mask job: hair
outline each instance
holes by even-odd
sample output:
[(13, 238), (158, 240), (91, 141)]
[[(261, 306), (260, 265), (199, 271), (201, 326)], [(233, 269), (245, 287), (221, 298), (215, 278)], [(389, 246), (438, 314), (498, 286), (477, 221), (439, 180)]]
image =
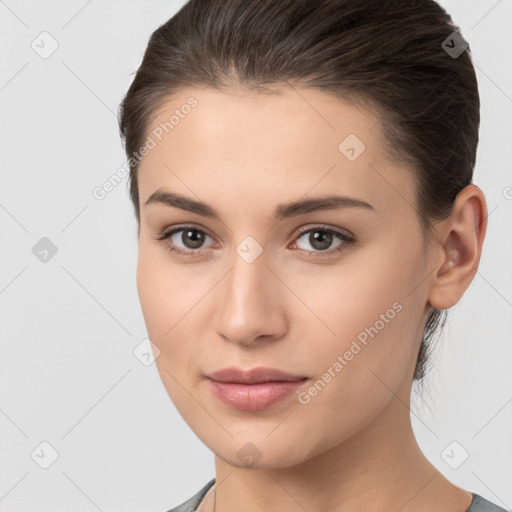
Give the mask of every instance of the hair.
[[(276, 94), (281, 86), (314, 88), (376, 113), (379, 119), (384, 146), (391, 161), (403, 164), (414, 174), (416, 185), (416, 212), (428, 250), (434, 222), (450, 216), (457, 193), (472, 182), (478, 140), (480, 103), (476, 76), (468, 47), (457, 57), (449, 55), (442, 45), (453, 32), (460, 32), (448, 13), (433, 0), (188, 0), (177, 13), (153, 32), (133, 81), (119, 107), (119, 129), (130, 166), (129, 191), (140, 230), (137, 150), (145, 144), (148, 128), (160, 109), (178, 92), (188, 87), (209, 87), (221, 91), (235, 88), (249, 92)], [(431, 308), (427, 318), (414, 372), (414, 380), (423, 379), (427, 369), (433, 337), (446, 323), (446, 310)]]

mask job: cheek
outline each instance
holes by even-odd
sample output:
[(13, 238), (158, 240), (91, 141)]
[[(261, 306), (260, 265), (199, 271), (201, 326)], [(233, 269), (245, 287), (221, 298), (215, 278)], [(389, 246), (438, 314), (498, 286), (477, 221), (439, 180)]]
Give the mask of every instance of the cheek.
[(152, 341), (159, 345), (159, 340), (162, 335), (163, 325), (160, 325), (164, 317), (164, 311), (168, 306), (167, 302), (168, 298), (164, 292), (165, 286), (165, 275), (159, 271), (155, 255), (141, 242), (139, 245), (136, 279), (139, 299), (148, 332)]
[(136, 279), (139, 298), (148, 329), (158, 338), (162, 338), (168, 330), (185, 312), (186, 305), (193, 301), (195, 296), (193, 283), (186, 279), (187, 269), (171, 263), (171, 257), (167, 250), (161, 245), (141, 238), (139, 244)]
[(202, 297), (206, 294), (208, 284), (193, 274), (192, 265), (187, 268), (170, 263), (166, 251), (162, 248), (140, 244), (136, 277), (138, 294), (148, 334), (151, 340), (160, 350), (160, 354), (156, 361), (157, 365), (165, 368), (174, 375), (185, 375), (189, 372), (190, 363), (196, 360), (200, 352), (200, 344), (193, 341), (202, 339), (199, 330), (206, 320), (199, 316), (201, 312), (200, 303)]
[(156, 366), (167, 393), (186, 421), (193, 421), (193, 416), (189, 418), (190, 410), (190, 396), (183, 389), (183, 384), (188, 390), (190, 386), (189, 380), (191, 373), (190, 362), (195, 360), (195, 345), (189, 341), (193, 334), (187, 331), (186, 312), (190, 307), (184, 306), (182, 298), (183, 291), (182, 284), (176, 280), (175, 276), (163, 259), (158, 247), (157, 249), (140, 244), (138, 258), (136, 279), (139, 298), (149, 338), (159, 348), (159, 353), (155, 360)]
[(144, 242), (140, 242), (138, 255), (136, 279), (139, 299), (146, 326), (150, 339), (164, 352), (171, 343), (182, 324), (180, 320), (193, 305), (189, 303), (194, 294), (190, 292), (190, 282), (188, 288), (183, 281), (182, 271), (176, 265), (171, 266), (165, 249), (159, 246), (154, 246)]
[(323, 373), (337, 363), (333, 371), (345, 375), (349, 386), (358, 386), (357, 381), (361, 376), (370, 374), (372, 369), (378, 374), (382, 374), (392, 378), (393, 372), (398, 372), (402, 378), (403, 370), (414, 355), (415, 343), (411, 314), (415, 310), (411, 306), (410, 299), (407, 300), (393, 289), (381, 282), (382, 287), (372, 286), (368, 289), (359, 281), (357, 290), (349, 295), (340, 294), (337, 288), (331, 289), (331, 299), (325, 308), (325, 295), (320, 315), (324, 321), (335, 334), (327, 333), (321, 337), (326, 341), (313, 349), (310, 354), (310, 361), (317, 361), (316, 370)]
[[(301, 296), (308, 297), (308, 305), (322, 321), (323, 327), (319, 322), (308, 324), (307, 330), (324, 341), (313, 346), (305, 344), (306, 361), (314, 361), (315, 374), (323, 381), (336, 382), (335, 384), (327, 384), (334, 394), (327, 399), (340, 402), (351, 401), (350, 396), (361, 396), (361, 392), (370, 400), (379, 395), (378, 388), (386, 395), (387, 388), (396, 389), (414, 364), (420, 340), (423, 303), (421, 287), (410, 293), (421, 279), (422, 271), (420, 254), (403, 253), (398, 255), (391, 244), (374, 252), (380, 256), (375, 259), (371, 253), (364, 254), (360, 253), (357, 264), (343, 266), (327, 275), (310, 277), (301, 281)], [(323, 334), (318, 337), (319, 328)]]
[[(379, 282), (368, 277), (366, 282), (358, 281), (358, 285), (351, 294), (340, 292), (340, 288), (332, 282), (326, 289), (330, 300), (324, 294), (323, 305), (328, 304), (319, 316), (334, 330), (335, 334), (324, 334), (315, 346), (306, 345), (303, 354), (303, 361), (310, 361), (314, 376), (311, 386), (299, 398), (304, 405), (303, 414), (311, 429), (325, 432), (325, 445), (341, 438), (347, 438), (364, 427), (383, 410), (396, 394), (401, 394), (401, 390), (411, 370), (417, 345), (412, 327), (410, 299), (406, 300), (392, 287), (393, 283), (384, 279)], [(311, 325), (311, 336), (315, 332)], [(308, 338), (304, 331), (302, 338)]]

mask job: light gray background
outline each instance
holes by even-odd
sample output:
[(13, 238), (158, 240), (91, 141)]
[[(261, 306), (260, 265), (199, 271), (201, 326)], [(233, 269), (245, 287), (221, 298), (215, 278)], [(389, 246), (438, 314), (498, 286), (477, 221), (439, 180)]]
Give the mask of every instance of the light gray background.
[[(136, 225), (124, 180), (100, 202), (91, 194), (124, 164), (125, 158), (119, 138), (116, 110), (141, 60), (149, 35), (183, 4), (175, 1), (0, 1), (1, 67), (0, 75), (1, 145), (0, 221), (2, 228), (0, 292), (1, 308), (0, 511), (165, 511), (190, 497), (214, 475), (213, 455), (197, 438), (175, 410), (153, 365), (145, 367), (132, 352), (147, 335), (136, 292), (135, 273), (137, 252)], [(511, 38), (512, 4), (510, 0), (444, 0), (440, 2), (451, 13), (471, 47), (479, 82), (482, 118), (475, 183), (482, 188), (488, 201), (489, 223), (480, 269), (464, 298), (452, 309), (436, 355), (437, 363), (422, 398), (414, 399), (413, 423), (420, 445), (433, 464), (457, 485), (479, 493), (506, 508), (512, 508), (512, 268), (512, 142), (512, 79)], [(58, 42), (58, 50), (44, 60), (30, 45), (45, 30)], [(44, 264), (31, 251), (42, 237), (49, 237), (59, 251)], [(445, 449), (456, 440), (452, 458), (460, 457), (462, 447), (470, 456), (457, 470), (448, 465)], [(42, 469), (32, 456), (41, 463), (52, 453), (43, 443), (50, 443), (60, 456), (48, 469)]]

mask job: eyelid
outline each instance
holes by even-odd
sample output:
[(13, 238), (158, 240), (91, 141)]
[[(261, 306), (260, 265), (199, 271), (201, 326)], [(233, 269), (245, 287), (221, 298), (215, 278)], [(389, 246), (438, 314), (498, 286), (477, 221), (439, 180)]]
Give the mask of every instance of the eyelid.
[(297, 229), (297, 231), (293, 232), (291, 236), (295, 238), (299, 237), (303, 234), (314, 229), (323, 230), (330, 232), (336, 233), (343, 236), (347, 238), (354, 239), (355, 237), (351, 232), (345, 229), (336, 227), (330, 225), (319, 223), (312, 223), (308, 225)]
[(171, 228), (162, 230), (155, 238), (157, 240), (163, 240), (168, 238), (177, 232), (187, 229), (195, 230), (201, 232), (205, 234), (214, 240), (216, 239), (207, 229), (199, 225), (189, 224), (185, 224), (181, 225), (173, 225)]

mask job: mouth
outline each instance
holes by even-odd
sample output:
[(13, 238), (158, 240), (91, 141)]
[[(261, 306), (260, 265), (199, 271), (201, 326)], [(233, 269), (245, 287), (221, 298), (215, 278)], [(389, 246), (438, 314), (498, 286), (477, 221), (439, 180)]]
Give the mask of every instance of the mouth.
[(211, 390), (218, 399), (225, 404), (236, 409), (246, 411), (258, 411), (268, 408), (296, 391), (308, 381), (308, 377), (292, 374), (276, 369), (259, 367), (248, 370), (231, 367), (220, 370), (206, 376)]
[(256, 384), (270, 382), (292, 382), (302, 380), (308, 377), (301, 375), (294, 375), (281, 370), (265, 367), (258, 367), (247, 370), (234, 367), (229, 367), (214, 372), (207, 375), (208, 378), (217, 382), (221, 382), (245, 384)]

